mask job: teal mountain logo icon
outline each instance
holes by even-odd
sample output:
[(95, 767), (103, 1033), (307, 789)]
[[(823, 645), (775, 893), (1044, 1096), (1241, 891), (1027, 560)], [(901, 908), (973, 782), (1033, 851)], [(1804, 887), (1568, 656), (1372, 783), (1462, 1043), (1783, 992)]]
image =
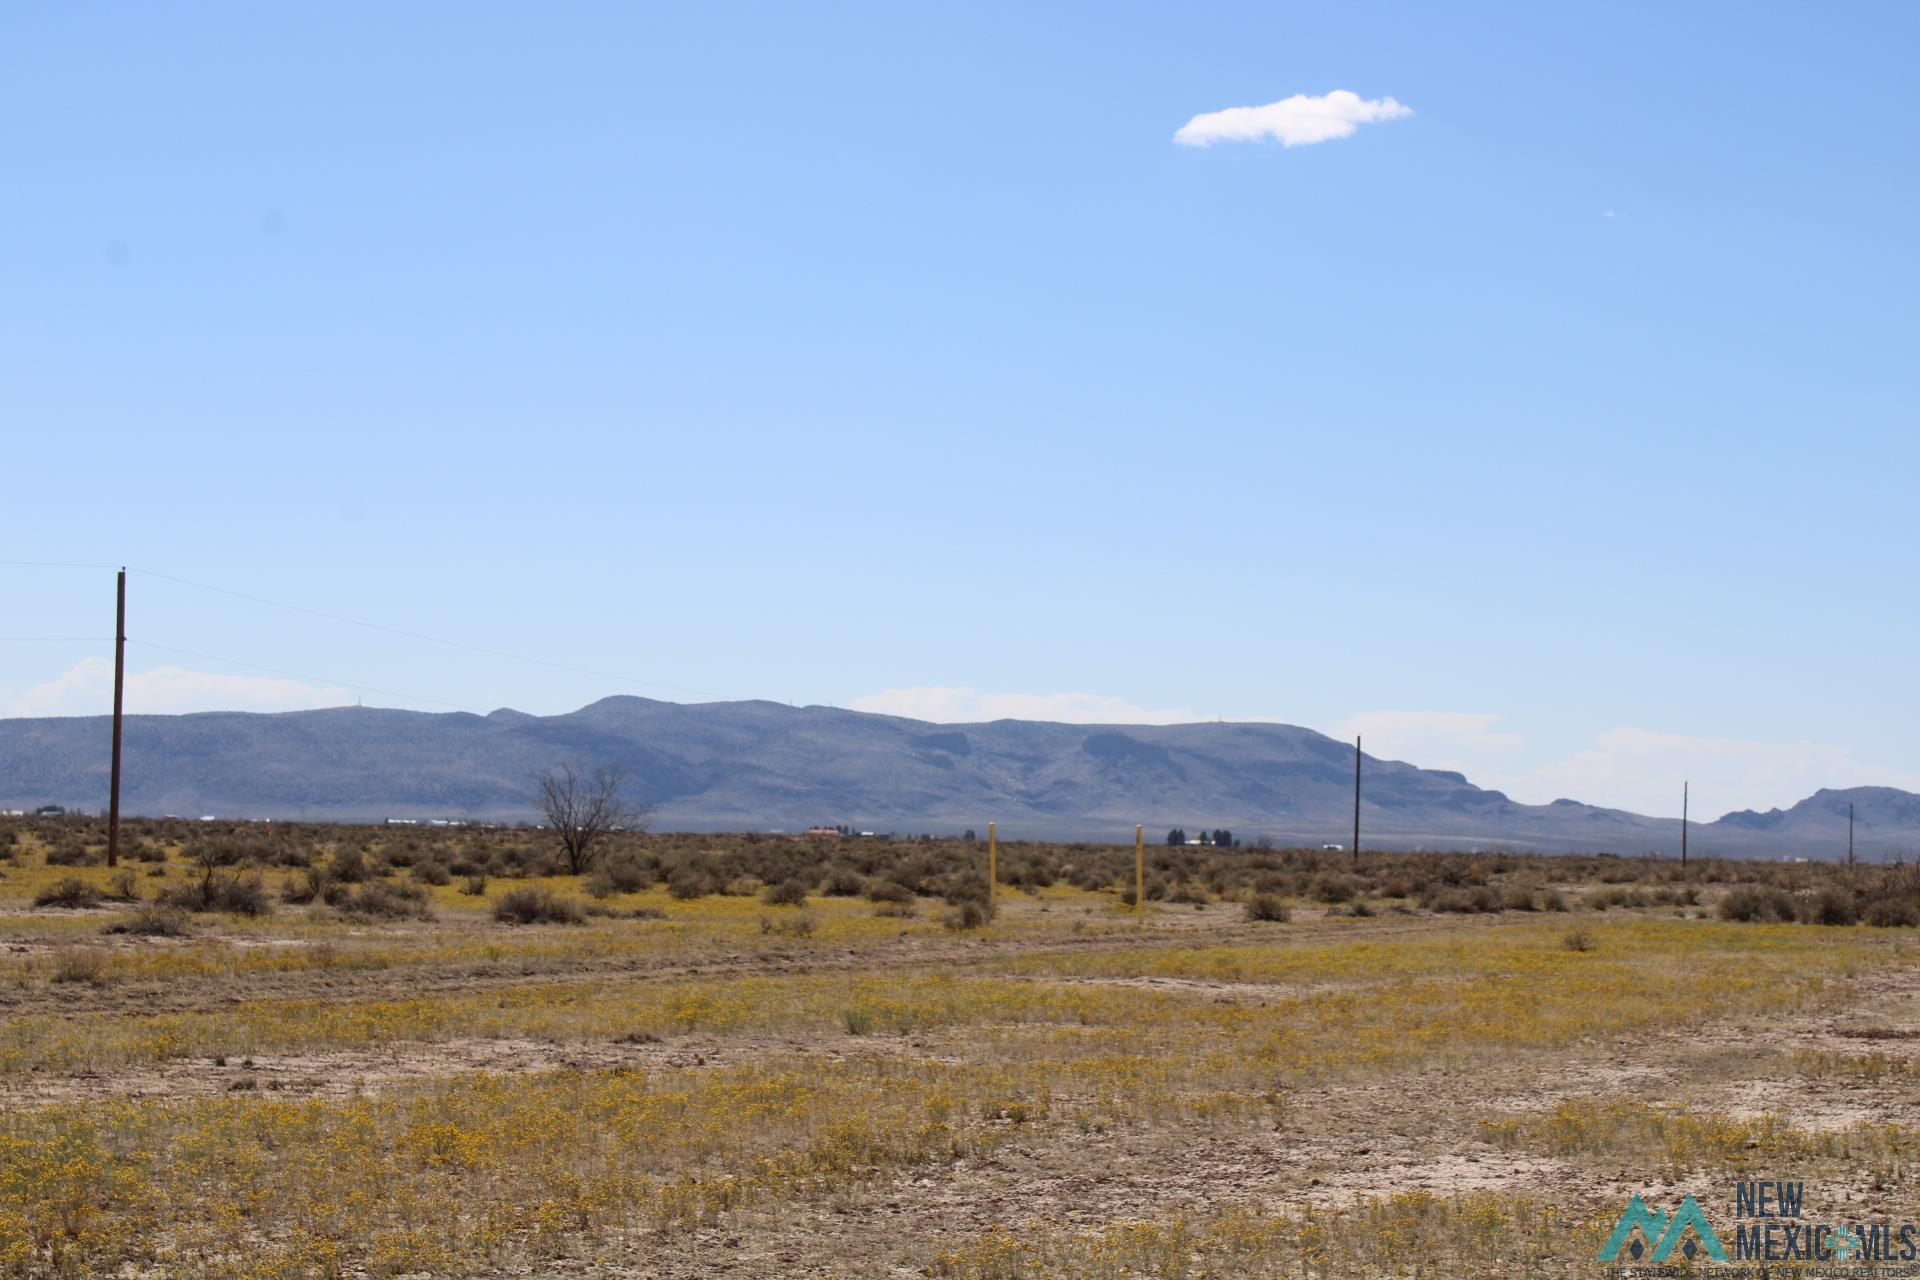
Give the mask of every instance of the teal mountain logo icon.
[(1727, 1261), (1726, 1253), (1696, 1200), (1690, 1193), (1673, 1214), (1651, 1209), (1639, 1195), (1635, 1193), (1597, 1258), (1603, 1262), (1617, 1261), (1623, 1253), (1636, 1262), (1651, 1247), (1650, 1261), (1657, 1263), (1669, 1260), (1677, 1248), (1685, 1258), (1691, 1259), (1701, 1250), (1716, 1261)]

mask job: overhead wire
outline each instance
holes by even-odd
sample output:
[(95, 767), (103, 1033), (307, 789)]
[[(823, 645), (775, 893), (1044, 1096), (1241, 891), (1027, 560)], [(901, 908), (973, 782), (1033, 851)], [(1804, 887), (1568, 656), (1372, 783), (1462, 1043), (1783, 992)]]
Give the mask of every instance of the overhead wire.
[(373, 622), (268, 598), (251, 593), (199, 582), (149, 569), (129, 567), (128, 572), (193, 588), (324, 619), (329, 621), (508, 660), (521, 662), (622, 683), (717, 698), (726, 696), (715, 692), (593, 669)]
[[(494, 658), (528, 664), (633, 686), (719, 699), (727, 696), (716, 692), (610, 672), (361, 619), (141, 567), (88, 562), (0, 559), (0, 567), (116, 570), (345, 625)], [(315, 680), (344, 688), (469, 711), (474, 709), (446, 700), (323, 677), (305, 675), (239, 659), (201, 653), (128, 636), (128, 642), (161, 651), (304, 680)], [(0, 643), (112, 643), (112, 637), (22, 637), (0, 637)]]
[(129, 637), (126, 643), (173, 654), (242, 667), (284, 677), (350, 689), (355, 691), (430, 703), (477, 715), (484, 714), (464, 705), (422, 695), (358, 684), (329, 677), (280, 669), (233, 658), (198, 652)]

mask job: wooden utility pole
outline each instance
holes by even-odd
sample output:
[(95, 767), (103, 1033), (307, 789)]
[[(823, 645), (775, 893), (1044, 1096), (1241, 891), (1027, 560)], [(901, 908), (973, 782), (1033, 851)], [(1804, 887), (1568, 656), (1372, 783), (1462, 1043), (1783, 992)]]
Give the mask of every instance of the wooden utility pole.
[(1144, 888), (1144, 828), (1140, 825), (1136, 825), (1136, 874), (1135, 895), (1136, 923), (1144, 926), (1145, 893)]
[(112, 731), (110, 795), (107, 864), (110, 868), (117, 866), (119, 839), (119, 818), (121, 786), (122, 737), (126, 600), (126, 572), (123, 566), (117, 575), (117, 593), (114, 692)]
[(1848, 865), (1853, 866), (1855, 862), (1854, 837), (1854, 802), (1849, 802), (1848, 845)]
[(997, 843), (996, 824), (990, 821), (989, 825), (988, 900), (990, 904), (997, 900)]
[(1683, 871), (1687, 863), (1687, 835), (1690, 782), (1683, 780), (1683, 811), (1681, 831), (1681, 864)]
[(1356, 734), (1354, 773), (1354, 801), (1352, 847), (1352, 861), (1357, 863), (1360, 850), (1361, 763), (1362, 758), (1361, 747), (1361, 737)]

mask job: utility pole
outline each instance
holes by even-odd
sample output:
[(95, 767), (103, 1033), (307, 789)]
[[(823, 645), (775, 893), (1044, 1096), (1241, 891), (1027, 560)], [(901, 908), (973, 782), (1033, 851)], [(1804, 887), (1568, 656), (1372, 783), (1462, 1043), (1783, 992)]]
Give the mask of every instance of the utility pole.
[(123, 566), (118, 572), (117, 587), (114, 694), (112, 732), (110, 798), (107, 861), (109, 867), (117, 866), (119, 838), (119, 821), (121, 778), (126, 598), (126, 572)]
[(988, 899), (990, 905), (997, 901), (997, 842), (996, 823), (989, 822), (988, 891)]
[(1690, 782), (1683, 780), (1683, 812), (1681, 830), (1681, 868), (1685, 869), (1687, 862), (1687, 835)]
[(1849, 801), (1848, 846), (1848, 855), (1847, 860), (1850, 867), (1855, 864), (1854, 836), (1854, 803)]
[(1144, 828), (1140, 825), (1136, 825), (1136, 858), (1135, 903), (1136, 924), (1143, 927), (1145, 907), (1144, 878)]
[(1362, 758), (1361, 747), (1361, 737), (1356, 734), (1354, 772), (1354, 802), (1352, 852), (1352, 861), (1357, 864), (1360, 851), (1361, 762)]

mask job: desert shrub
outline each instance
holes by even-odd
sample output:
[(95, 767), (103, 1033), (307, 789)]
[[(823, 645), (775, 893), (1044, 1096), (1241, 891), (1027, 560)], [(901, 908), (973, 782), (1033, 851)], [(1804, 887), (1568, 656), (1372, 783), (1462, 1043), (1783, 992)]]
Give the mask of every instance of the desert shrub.
[(1287, 922), (1290, 918), (1290, 911), (1284, 899), (1273, 893), (1257, 893), (1248, 899), (1245, 905), (1245, 917), (1251, 921), (1274, 922)]
[(210, 897), (210, 909), (224, 913), (253, 917), (268, 915), (272, 910), (261, 876), (257, 873), (231, 875), (216, 883)]
[(905, 886), (891, 879), (873, 878), (865, 882), (864, 893), (870, 902), (888, 904), (913, 904), (915, 894)]
[(92, 908), (99, 905), (102, 900), (101, 892), (90, 883), (75, 877), (66, 877), (36, 893), (32, 903), (37, 907), (54, 907), (74, 909)]
[(1911, 927), (1920, 926), (1920, 906), (1911, 898), (1878, 898), (1869, 905), (1864, 917), (1865, 923), (1874, 927)]
[(581, 906), (576, 902), (560, 898), (544, 887), (528, 886), (512, 889), (494, 905), (493, 914), (496, 921), (514, 924), (548, 923), (579, 924), (585, 919)]
[(1548, 912), (1563, 913), (1569, 911), (1568, 903), (1564, 895), (1559, 890), (1547, 890), (1541, 895), (1540, 904), (1541, 909)]
[(205, 867), (229, 867), (247, 862), (289, 862), (301, 866), (309, 859), (305, 853), (284, 842), (267, 842), (252, 833), (222, 833), (218, 831), (201, 831), (189, 837), (183, 852), (190, 861)]
[(408, 884), (376, 879), (331, 903), (345, 915), (363, 918), (396, 919), (432, 919), (432, 913), (425, 890), (417, 884)]
[(958, 907), (970, 902), (986, 904), (990, 898), (988, 885), (984, 875), (974, 870), (962, 870), (947, 876), (938, 883), (937, 895), (949, 905)]
[(1718, 904), (1718, 915), (1722, 920), (1741, 922), (1789, 922), (1797, 917), (1796, 902), (1792, 895), (1775, 886), (1741, 885), (1729, 891)]
[(488, 886), (488, 876), (483, 873), (475, 873), (467, 875), (460, 892), (468, 896), (484, 896)]
[(805, 913), (781, 919), (764, 916), (760, 917), (759, 924), (761, 933), (766, 935), (808, 937), (812, 935), (815, 929), (815, 919), (810, 915)]
[(1451, 913), (1497, 913), (1505, 907), (1506, 899), (1501, 891), (1487, 884), (1475, 884), (1468, 887), (1447, 888), (1430, 884), (1428, 895), (1422, 902), (1432, 911)]
[(282, 900), (290, 904), (306, 905), (324, 897), (332, 882), (325, 869), (307, 868), (297, 872), (286, 881), (281, 890)]
[[(938, 889), (930, 882), (938, 875), (939, 869), (933, 860), (923, 855), (916, 854), (900, 861), (891, 871), (890, 878), (917, 896), (938, 896)], [(984, 879), (980, 882), (984, 888)]]
[(1020, 863), (1010, 870), (1003, 866), (1001, 873), (1003, 881), (1010, 885), (1034, 891), (1051, 886), (1060, 878), (1050, 862), (1041, 858)]
[(691, 900), (700, 898), (714, 892), (716, 887), (712, 876), (704, 871), (689, 867), (682, 867), (669, 874), (667, 885), (669, 895), (677, 900)]
[(1859, 919), (1859, 908), (1853, 894), (1829, 886), (1802, 903), (1799, 918), (1805, 923), (1830, 926), (1854, 925)]
[(605, 859), (597, 874), (614, 893), (631, 893), (641, 891), (653, 882), (654, 876), (652, 870), (625, 851), (616, 851)]
[(452, 878), (452, 872), (446, 864), (439, 861), (429, 859), (415, 864), (411, 871), (412, 878), (422, 884), (436, 886), (448, 885)]
[(1573, 952), (1590, 952), (1597, 948), (1597, 938), (1591, 931), (1583, 926), (1577, 926), (1567, 931), (1561, 938), (1562, 949)]
[(98, 949), (86, 946), (62, 946), (56, 950), (51, 980), (58, 983), (84, 983), (88, 985), (100, 985), (105, 981), (106, 971), (105, 958)]
[(969, 898), (959, 902), (941, 915), (941, 924), (950, 930), (963, 931), (979, 928), (990, 922), (996, 914), (996, 907), (983, 898), (977, 899)]
[(1522, 886), (1509, 886), (1502, 896), (1501, 906), (1503, 910), (1529, 912), (1537, 909), (1536, 899), (1532, 891)]
[(45, 859), (46, 865), (68, 867), (97, 865), (104, 861), (104, 851), (95, 849), (78, 840), (62, 839), (47, 848)]
[(864, 887), (862, 879), (858, 872), (848, 867), (837, 867), (828, 872), (822, 890), (826, 896), (843, 897), (854, 897), (860, 895)]
[(918, 911), (915, 901), (910, 898), (903, 902), (881, 902), (876, 905), (873, 914), (877, 917), (908, 919), (917, 917)]
[(340, 883), (353, 884), (364, 882), (373, 875), (373, 869), (364, 854), (358, 849), (336, 851), (329, 863), (329, 878)]
[(144, 904), (129, 915), (106, 926), (103, 933), (153, 937), (183, 937), (191, 934), (191, 924), (189, 915), (179, 907), (156, 903)]
[(583, 903), (582, 910), (586, 917), (599, 919), (653, 920), (666, 918), (666, 913), (659, 908), (645, 907), (622, 908), (605, 904), (601, 902)]
[(1203, 905), (1210, 900), (1205, 888), (1196, 881), (1183, 881), (1170, 892), (1167, 899), (1171, 903), (1185, 905)]
[(134, 902), (140, 900), (137, 873), (131, 868), (120, 868), (109, 878), (106, 896), (119, 902)]
[(261, 916), (271, 913), (271, 905), (259, 873), (221, 873), (208, 866), (198, 881), (163, 891), (156, 901), (193, 912), (220, 912), (246, 916)]
[(1342, 875), (1330, 874), (1319, 876), (1313, 881), (1310, 892), (1317, 901), (1330, 905), (1344, 903), (1353, 899), (1359, 893), (1359, 885), (1353, 877)]
[(761, 895), (762, 900), (769, 905), (802, 907), (807, 899), (809, 886), (802, 880), (795, 878), (767, 886)]

